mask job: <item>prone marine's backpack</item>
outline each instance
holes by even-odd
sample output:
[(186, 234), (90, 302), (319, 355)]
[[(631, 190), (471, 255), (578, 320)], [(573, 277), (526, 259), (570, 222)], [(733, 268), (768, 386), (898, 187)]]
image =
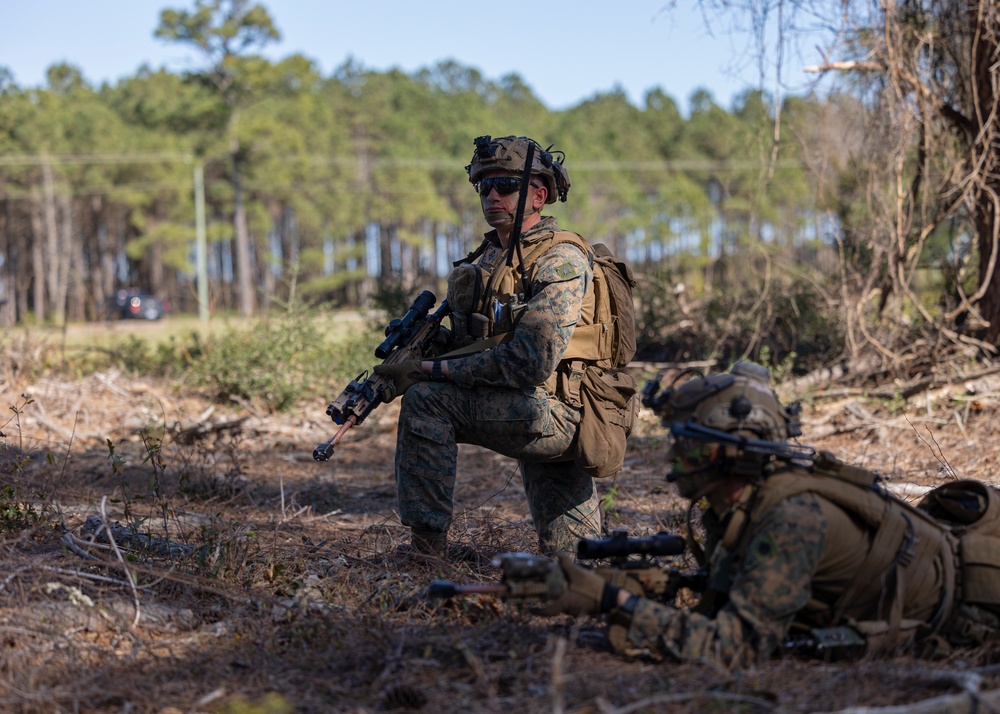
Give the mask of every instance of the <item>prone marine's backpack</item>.
[[(880, 637), (887, 648), (905, 641), (906, 621), (900, 621), (901, 571), (910, 571), (908, 589), (911, 593), (923, 590), (935, 579), (930, 576), (936, 571), (942, 587), (940, 605), (931, 623), (909, 623), (925, 632), (938, 632), (952, 617), (965, 617), (959, 605), (972, 605), (1000, 615), (1000, 491), (985, 482), (969, 479), (947, 483), (928, 492), (915, 506), (891, 496), (879, 484), (876, 474), (841, 462), (825, 452), (820, 453), (808, 477), (787, 474), (768, 477), (750, 518), (761, 515), (778, 501), (804, 491), (816, 493), (835, 503), (873, 530), (874, 538), (867, 559), (834, 609), (838, 615), (852, 616), (850, 600), (861, 602), (881, 594), (889, 606), (888, 621), (855, 623), (869, 641), (869, 650), (877, 650)], [(978, 643), (991, 633), (968, 617), (956, 627), (969, 643)], [(956, 629), (955, 622), (949, 624), (949, 639)]]
[(1000, 491), (984, 482), (970, 478), (947, 483), (929, 491), (916, 506), (948, 527), (957, 538), (960, 564), (961, 602), (982, 606), (1000, 615)]

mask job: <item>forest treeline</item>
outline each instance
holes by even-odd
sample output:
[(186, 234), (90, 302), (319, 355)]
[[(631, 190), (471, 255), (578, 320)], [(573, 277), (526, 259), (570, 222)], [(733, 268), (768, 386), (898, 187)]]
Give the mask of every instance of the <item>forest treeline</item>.
[[(279, 37), (267, 10), (244, 0), (197, 2), (194, 10), (163, 10), (156, 36), (197, 48), (202, 66), (185, 74), (144, 68), (113, 83), (94, 88), (72, 64), (53, 64), (44, 87), (21, 87), (0, 67), (0, 324), (53, 324), (101, 318), (109, 299), (119, 288), (136, 286), (170, 300), (174, 311), (258, 315), (290, 302), (399, 308), (417, 289), (441, 288), (448, 268), (477, 245), (485, 224), (465, 170), (477, 135), (527, 135), (563, 154), (572, 183), (568, 202), (551, 207), (560, 223), (628, 258), (638, 277), (640, 354), (661, 360), (740, 356), (801, 369), (807, 361), (872, 350), (894, 370), (923, 325), (947, 341), (993, 352), (996, 242), (986, 192), (954, 193), (962, 142), (944, 142), (932, 115), (899, 111), (914, 82), (891, 92), (895, 52), (885, 51), (886, 63), (843, 63), (873, 79), (821, 97), (746, 92), (725, 109), (705, 90), (691, 95), (686, 117), (669, 93), (654, 87), (636, 107), (619, 89), (601, 93), (566, 110), (550, 111), (517, 74), (490, 80), (474, 68), (447, 61), (414, 72), (374, 71), (349, 61), (326, 77), (301, 54), (274, 61), (252, 52)], [(842, 50), (867, 56), (886, 42), (866, 31), (860, 23)], [(922, 52), (924, 35), (905, 36)]]
[(516, 74), (492, 82), (473, 69), (448, 62), (411, 74), (370, 71), (348, 63), (326, 78), (301, 56), (275, 63), (259, 60), (256, 96), (232, 122), (217, 93), (199, 77), (143, 69), (111, 86), (91, 87), (74, 66), (51, 66), (48, 87), (22, 89), (8, 82), (0, 95), (0, 238), (4, 323), (95, 319), (103, 302), (119, 287), (137, 285), (170, 299), (177, 310), (195, 310), (195, 174), (203, 170), (212, 310), (239, 309), (234, 278), (233, 167), (240, 171), (258, 308), (287, 297), (293, 283), (304, 297), (350, 305), (368, 300), (373, 293), (431, 283), (477, 243), (484, 227), (477, 197), (464, 172), (477, 135), (523, 134), (565, 152), (572, 183), (568, 203), (552, 207), (560, 222), (629, 256), (643, 272), (682, 252), (704, 262), (757, 241), (800, 251), (832, 244), (837, 208), (826, 194), (838, 185), (838, 166), (811, 167), (809, 161), (832, 121), (850, 122), (842, 106), (796, 98), (786, 100), (783, 119), (787, 141), (776, 161), (763, 151), (775, 129), (768, 97), (750, 91), (729, 111), (717, 105), (706, 91), (693, 96), (690, 115), (683, 118), (675, 100), (658, 88), (647, 93), (643, 107), (633, 106), (621, 91), (600, 94), (566, 111), (548, 111)]

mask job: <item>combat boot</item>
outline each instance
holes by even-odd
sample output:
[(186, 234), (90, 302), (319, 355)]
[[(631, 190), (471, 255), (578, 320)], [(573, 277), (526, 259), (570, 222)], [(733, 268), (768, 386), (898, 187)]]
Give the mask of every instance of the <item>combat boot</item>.
[(411, 528), (411, 546), (415, 552), (422, 555), (443, 558), (445, 555), (447, 547), (447, 531), (438, 531), (425, 529)]

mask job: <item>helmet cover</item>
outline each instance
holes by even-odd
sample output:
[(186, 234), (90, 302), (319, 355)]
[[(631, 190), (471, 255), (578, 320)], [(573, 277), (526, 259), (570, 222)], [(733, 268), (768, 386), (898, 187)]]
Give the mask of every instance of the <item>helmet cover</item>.
[(796, 417), (800, 411), (797, 402), (785, 408), (770, 385), (770, 372), (762, 366), (747, 362), (738, 362), (728, 372), (706, 376), (700, 374), (678, 386), (669, 387), (651, 401), (655, 412), (662, 418), (662, 423), (689, 422), (722, 432), (746, 432), (747, 436), (768, 441), (783, 442), (801, 433)]
[(545, 184), (548, 190), (547, 203), (554, 203), (557, 199), (565, 203), (570, 185), (568, 173), (564, 167), (565, 153), (557, 151), (561, 156), (561, 160), (555, 158), (549, 149), (544, 149), (535, 141), (527, 137), (508, 136), (495, 139), (488, 135), (475, 138), (476, 149), (470, 164), (466, 166), (470, 182), (477, 185), (485, 172), (497, 170), (519, 174), (523, 172), (529, 143), (534, 144), (534, 156), (532, 162), (531, 174), (540, 178)]

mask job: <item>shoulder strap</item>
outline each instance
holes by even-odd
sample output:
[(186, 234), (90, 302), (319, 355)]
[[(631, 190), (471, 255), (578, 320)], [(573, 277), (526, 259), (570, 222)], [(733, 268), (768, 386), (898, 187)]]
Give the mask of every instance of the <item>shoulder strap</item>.
[(479, 245), (478, 247), (471, 252), (464, 258), (457, 260), (453, 262), (453, 267), (457, 267), (463, 263), (471, 263), (484, 253), (490, 242), (485, 238)]
[(446, 353), (434, 357), (435, 360), (444, 360), (467, 356), (488, 350), (511, 340), (514, 332), (510, 332), (500, 333), (488, 338), (476, 341)]

